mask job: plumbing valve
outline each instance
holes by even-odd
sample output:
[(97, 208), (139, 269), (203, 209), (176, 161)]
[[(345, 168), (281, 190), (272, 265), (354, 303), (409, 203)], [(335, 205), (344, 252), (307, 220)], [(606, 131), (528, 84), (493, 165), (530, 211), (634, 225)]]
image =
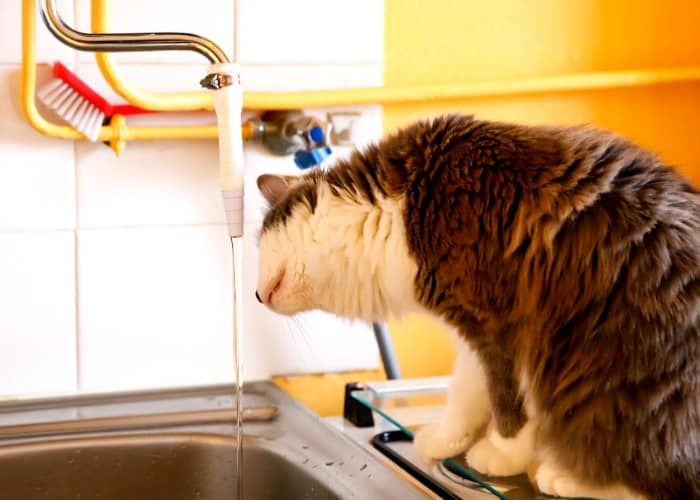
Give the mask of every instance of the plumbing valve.
[(249, 121), (251, 133), (250, 141), (262, 143), (269, 152), (278, 155), (284, 155), (293, 154), (295, 163), (300, 169), (306, 169), (321, 164), (332, 152), (328, 142), (330, 124), (296, 110), (291, 111), (267, 111), (259, 118), (254, 118)]

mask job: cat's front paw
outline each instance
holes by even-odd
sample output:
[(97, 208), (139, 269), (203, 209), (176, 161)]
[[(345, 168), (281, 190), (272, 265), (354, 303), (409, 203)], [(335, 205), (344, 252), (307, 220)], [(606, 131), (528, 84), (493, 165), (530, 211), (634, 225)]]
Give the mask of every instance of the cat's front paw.
[(480, 473), (491, 476), (510, 476), (522, 473), (525, 469), (518, 460), (514, 460), (509, 454), (505, 453), (494, 445), (487, 435), (476, 443), (468, 452), (466, 456), (467, 462), (470, 466)]
[(455, 434), (451, 434), (445, 430), (444, 425), (436, 423), (423, 425), (415, 434), (414, 443), (417, 452), (420, 458), (425, 461), (448, 458), (452, 457), (466, 450), (470, 442), (470, 436), (462, 436)]
[(491, 430), (470, 449), (466, 455), (467, 463), (480, 473), (491, 476), (511, 476), (524, 473), (533, 459), (532, 429), (529, 422), (514, 438), (502, 438), (495, 430)]

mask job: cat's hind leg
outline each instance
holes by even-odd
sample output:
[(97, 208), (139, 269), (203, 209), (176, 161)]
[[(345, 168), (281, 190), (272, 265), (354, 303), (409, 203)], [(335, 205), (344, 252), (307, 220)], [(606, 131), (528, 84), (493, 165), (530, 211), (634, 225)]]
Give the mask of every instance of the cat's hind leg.
[(453, 375), (449, 384), (446, 410), (440, 422), (422, 426), (416, 433), (414, 441), (418, 455), (424, 460), (448, 458), (463, 452), (471, 445), (477, 432), (483, 428), (490, 415), (490, 405), (484, 372), (477, 356), (465, 342), (461, 341)]
[(621, 483), (613, 483), (605, 485), (597, 485), (588, 483), (577, 478), (550, 458), (541, 462), (534, 475), (534, 482), (541, 493), (557, 497), (572, 498), (589, 498), (601, 500), (647, 500), (645, 496), (635, 492)]

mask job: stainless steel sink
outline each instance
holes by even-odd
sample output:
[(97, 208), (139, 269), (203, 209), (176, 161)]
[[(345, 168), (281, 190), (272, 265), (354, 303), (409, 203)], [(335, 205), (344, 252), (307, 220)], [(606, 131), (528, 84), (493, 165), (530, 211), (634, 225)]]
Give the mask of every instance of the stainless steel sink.
[[(0, 480), (5, 498), (20, 499), (43, 498), (77, 498), (111, 500), (184, 500), (188, 499), (229, 500), (234, 496), (236, 479), (233, 472), (234, 440), (229, 437), (194, 433), (161, 433), (124, 436), (64, 439), (42, 443), (16, 445), (0, 448)], [(337, 498), (338, 494), (326, 484), (302, 468), (300, 457), (281, 452), (263, 440), (251, 439), (244, 442), (244, 461), (243, 490), (258, 498), (309, 498), (328, 499)]]
[[(233, 403), (229, 386), (207, 388), (59, 398), (0, 404), (0, 498), (23, 500), (44, 499), (158, 500), (230, 500), (235, 498)], [(424, 498), (430, 495), (307, 410), (269, 382), (249, 384), (244, 397), (247, 421), (244, 425), (243, 495), (245, 499)], [(277, 407), (277, 412), (269, 411), (270, 406)]]

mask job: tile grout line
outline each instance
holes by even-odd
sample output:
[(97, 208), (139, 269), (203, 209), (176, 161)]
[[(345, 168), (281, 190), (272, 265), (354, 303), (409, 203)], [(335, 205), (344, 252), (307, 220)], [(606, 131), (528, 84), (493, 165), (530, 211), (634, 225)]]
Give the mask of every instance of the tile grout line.
[(79, 207), (79, 186), (77, 156), (77, 141), (73, 141), (73, 153), (74, 176), (75, 218), (74, 241), (74, 273), (75, 279), (74, 283), (75, 297), (75, 338), (76, 360), (76, 390), (80, 391), (82, 384), (81, 355), (80, 320), (80, 297), (79, 293), (80, 289), (79, 270), (80, 265), (79, 236), (78, 230), (80, 226)]
[[(80, 311), (80, 277), (79, 273), (80, 261), (79, 239), (80, 217), (80, 205), (79, 184), (78, 163), (77, 159), (78, 153), (78, 141), (73, 140), (73, 163), (74, 185), (74, 283), (75, 302), (74, 304), (75, 326), (75, 387), (77, 392), (80, 392), (82, 385), (82, 369)], [(73, 0), (73, 26), (77, 26), (78, 16), (79, 13), (78, 0)], [(78, 50), (73, 50), (73, 68), (77, 73), (80, 60)]]
[[(85, 226), (80, 228), (81, 232), (90, 231), (104, 231), (143, 230), (166, 230), (192, 228), (205, 228), (226, 227), (226, 222), (197, 223), (160, 223), (137, 225), (116, 225), (94, 226)], [(258, 225), (262, 223), (262, 219), (258, 220), (249, 220), (245, 221), (245, 224), (253, 224)]]
[(77, 229), (74, 232), (74, 292), (75, 335), (75, 361), (76, 365), (75, 370), (75, 383), (76, 391), (80, 391), (82, 386), (81, 367), (80, 333), (80, 319), (79, 296), (79, 252), (78, 243), (79, 239)]
[[(164, 230), (192, 228), (205, 228), (226, 227), (226, 223), (222, 222), (206, 222), (202, 223), (171, 223), (135, 225), (115, 225), (97, 226), (69, 227), (57, 229), (53, 228), (43, 228), (39, 227), (35, 228), (17, 229), (0, 229), (0, 235), (14, 235), (44, 233), (73, 233), (78, 230), (82, 232), (89, 231), (111, 231), (134, 230), (147, 230), (160, 229)], [(245, 225), (258, 225), (262, 224), (262, 219), (246, 220)]]
[(45, 228), (39, 227), (33, 228), (29, 228), (19, 229), (0, 229), (0, 235), (26, 234), (37, 233), (60, 233), (73, 232), (74, 228), (70, 227), (62, 228)]
[(240, 44), (239, 27), (239, 17), (240, 9), (239, 0), (233, 0), (233, 48), (232, 61), (235, 65), (239, 63)]
[[(74, 197), (74, 295), (75, 335), (74, 343), (75, 345), (75, 383), (76, 391), (79, 392), (81, 387), (81, 365), (80, 342), (80, 326), (79, 289), (80, 285), (79, 280), (79, 236), (78, 232), (79, 226), (79, 188), (77, 158), (77, 141), (73, 140), (73, 155)], [(79, 11), (78, 0), (73, 0), (73, 19), (72, 25), (77, 28), (78, 16)], [(78, 72), (79, 55), (77, 50), (73, 50), (73, 70)]]
[(76, 380), (76, 391), (80, 391), (82, 387), (82, 371), (81, 367), (82, 363), (81, 349), (80, 306), (80, 297), (79, 293), (80, 287), (79, 271), (80, 263), (79, 258), (80, 254), (79, 247), (80, 207), (79, 184), (78, 163), (77, 159), (78, 147), (77, 141), (73, 141), (74, 195), (75, 218), (74, 231), (74, 282), (75, 304), (75, 356), (76, 368), (75, 372)]
[[(253, 61), (238, 63), (243, 68), (268, 69), (288, 68), (308, 70), (308, 69), (345, 68), (349, 69), (364, 68), (378, 68), (384, 66), (384, 61), (335, 61), (329, 60), (327, 61)], [(202, 62), (164, 61), (119, 61), (118, 64), (125, 67), (161, 67), (163, 66), (177, 68), (202, 68)], [(92, 66), (96, 66), (95, 62), (78, 60), (76, 64), (86, 64)], [(18, 65), (18, 62), (0, 62), (0, 65)]]

